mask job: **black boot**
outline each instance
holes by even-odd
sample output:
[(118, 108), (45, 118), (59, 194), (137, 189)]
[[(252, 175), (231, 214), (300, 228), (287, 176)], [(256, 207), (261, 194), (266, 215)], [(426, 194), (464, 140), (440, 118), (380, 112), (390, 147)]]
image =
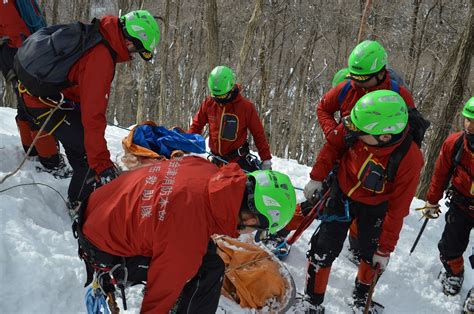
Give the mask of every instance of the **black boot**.
[[(354, 299), (352, 307), (353, 313), (364, 313), (368, 297), (368, 294), (370, 289), (370, 285), (365, 284), (361, 283), (356, 279), (355, 286), (353, 293), (353, 299)], [(373, 314), (377, 314), (382, 312), (384, 307), (380, 304), (376, 302), (371, 302), (367, 313)]]
[(458, 294), (460, 291), (463, 283), (464, 277), (464, 276), (463, 272), (459, 274), (454, 274), (449, 271), (445, 271), (441, 273), (440, 278), (443, 289), (444, 294), (453, 296)]

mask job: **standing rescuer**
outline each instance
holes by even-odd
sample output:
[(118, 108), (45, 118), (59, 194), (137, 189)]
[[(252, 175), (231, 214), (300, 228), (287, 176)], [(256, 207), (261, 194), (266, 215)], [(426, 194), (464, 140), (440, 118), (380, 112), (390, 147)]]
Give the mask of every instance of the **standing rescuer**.
[(249, 130), (252, 135), (262, 161), (261, 170), (271, 169), (271, 156), (270, 149), (265, 134), (264, 129), (257, 112), (252, 102), (245, 98), (241, 93), (241, 87), (235, 83), (235, 79), (234, 72), (229, 67), (223, 66), (217, 66), (211, 72), (208, 80), (208, 84), (210, 95), (203, 102), (199, 110), (194, 117), (188, 133), (194, 133), (201, 134), (204, 127), (209, 123), (209, 146), (212, 153), (219, 158), (214, 158), (212, 161), (221, 166), (224, 160), (228, 162), (237, 162), (244, 170), (251, 171), (257, 170), (259, 166), (255, 161), (254, 157), (250, 153), (247, 139)]
[[(334, 140), (325, 144), (319, 154), (310, 174), (311, 180), (305, 187), (305, 191), (311, 195), (322, 195), (323, 182), (332, 171), (332, 176), (328, 179), (329, 191), (320, 212), (321, 225), (318, 231), (312, 236), (310, 249), (307, 255), (309, 262), (308, 266), (306, 291), (307, 313), (324, 313), (323, 301), (333, 261), (337, 258), (342, 249), (351, 222), (357, 218), (358, 234), (361, 260), (353, 292), (353, 308), (356, 312), (364, 309), (367, 299), (369, 289), (375, 275), (376, 265), (382, 271), (386, 269), (391, 252), (395, 249), (403, 223), (403, 219), (409, 212), (409, 207), (415, 192), (423, 162), (421, 151), (409, 133), (407, 105), (399, 94), (388, 90), (380, 90), (369, 93), (358, 100), (350, 115), (345, 117), (342, 124), (337, 127)], [(398, 165), (398, 169), (391, 174), (393, 156), (402, 147), (407, 149)], [(371, 312), (373, 304), (369, 304)], [(338, 160), (338, 167), (334, 168)]]
[(443, 144), (435, 166), (429, 190), (426, 197), (427, 201), (423, 210), (425, 217), (436, 217), (440, 214), (439, 202), (443, 196), (443, 192), (447, 190), (448, 205), (449, 209), (445, 216), (446, 224), (441, 238), (438, 244), (440, 259), (444, 267), (444, 272), (440, 275), (444, 293), (448, 295), (457, 295), (462, 287), (464, 276), (464, 263), (463, 254), (468, 246), (470, 233), (474, 225), (474, 185), (473, 181), (474, 165), (474, 97), (471, 97), (466, 103), (462, 111), (464, 119), (464, 130), (449, 135)]
[[(0, 5), (0, 68), (7, 83), (11, 83), (15, 91), (15, 95), (19, 98), (17, 87), (17, 82), (18, 78), (13, 70), (14, 57), (18, 49), (29, 35), (42, 27), (46, 26), (46, 23), (35, 0), (21, 6), (22, 10), (19, 10), (19, 1), (12, 0), (10, 1), (4, 1)], [(50, 172), (57, 176), (64, 177), (70, 176), (70, 170), (65, 164), (61, 155), (59, 154), (57, 142), (53, 136), (44, 133), (37, 137), (35, 145), (28, 155), (34, 157), (38, 156), (39, 161), (46, 171)], [(17, 106), (17, 115), (15, 118), (18, 128), (23, 148), (26, 153), (30, 148), (39, 131), (39, 127), (29, 121), (23, 102), (18, 99)], [(23, 15), (28, 16), (28, 26)]]
[[(48, 68), (48, 73), (67, 72), (67, 81), (59, 91), (64, 97), (61, 107), (53, 113), (46, 127), (63, 145), (74, 172), (68, 191), (69, 205), (73, 209), (78, 201), (85, 199), (95, 187), (108, 183), (118, 175), (118, 171), (111, 160), (104, 135), (106, 127), (106, 112), (109, 100), (111, 85), (117, 63), (132, 60), (132, 55), (138, 53), (144, 60), (150, 61), (159, 40), (160, 32), (154, 17), (147, 10), (137, 10), (120, 17), (114, 16), (105, 16), (91, 24), (77, 27), (77, 23), (53, 26), (49, 30), (43, 29), (43, 36), (50, 36), (51, 40), (42, 41), (42, 37), (31, 36), (18, 52), (15, 65), (22, 84), (22, 97), (33, 122), (42, 125), (52, 110), (58, 106), (51, 97), (39, 97), (46, 89), (34, 85), (37, 80), (30, 80), (31, 73), (44, 73)], [(73, 35), (77, 37), (90, 28), (90, 37), (78, 41), (90, 49), (83, 50), (76, 60), (70, 64), (70, 68), (50, 67), (49, 60), (38, 62), (35, 50), (40, 50), (51, 53), (51, 58), (58, 62), (65, 60), (71, 53), (60, 59), (53, 51), (62, 47), (66, 52), (74, 50), (76, 43), (71, 43)], [(99, 37), (100, 41), (91, 44), (86, 40)], [(71, 36), (62, 35), (71, 32)], [(28, 68), (35, 71), (27, 72)], [(26, 73), (21, 77), (19, 73)]]

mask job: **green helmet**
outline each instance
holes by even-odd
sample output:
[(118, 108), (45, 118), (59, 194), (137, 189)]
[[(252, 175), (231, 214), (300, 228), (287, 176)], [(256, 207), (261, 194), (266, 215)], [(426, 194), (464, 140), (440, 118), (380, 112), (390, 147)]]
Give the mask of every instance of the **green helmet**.
[(209, 90), (212, 96), (218, 95), (222, 95), (226, 94), (231, 91), (235, 83), (235, 78), (232, 69), (226, 66), (216, 66), (211, 72), (208, 79), (208, 84)]
[(394, 134), (399, 134), (404, 130), (408, 122), (408, 111), (404, 99), (397, 93), (390, 90), (378, 90), (369, 93), (360, 98), (355, 105), (350, 114), (351, 122), (361, 131), (371, 135)]
[(350, 74), (350, 77), (356, 80), (365, 81), (364, 76), (369, 76), (378, 72), (382, 70), (387, 64), (387, 54), (384, 48), (381, 44), (376, 41), (366, 40), (357, 45), (351, 53), (348, 60), (348, 66)]
[(158, 44), (160, 37), (160, 29), (153, 16), (147, 10), (137, 10), (129, 12), (125, 15), (120, 17), (123, 26), (124, 36), (132, 42), (142, 58), (147, 61), (151, 60), (153, 57), (153, 51)]
[(462, 112), (463, 116), (469, 119), (474, 119), (474, 97), (471, 97), (466, 103), (464, 107)]
[(340, 70), (334, 75), (332, 82), (332, 87), (334, 87), (345, 80), (346, 79), (348, 74), (349, 74), (349, 70), (348, 68), (344, 68)]
[[(289, 177), (285, 174), (271, 170), (258, 170), (248, 174), (249, 181), (254, 184), (253, 198), (253, 202), (251, 202), (252, 195), (249, 196), (249, 206), (252, 213), (263, 215), (268, 221), (268, 229), (270, 233), (276, 233), (287, 225), (293, 217), (296, 207), (296, 196), (294, 188)], [(255, 208), (251, 209), (251, 204), (255, 204)]]

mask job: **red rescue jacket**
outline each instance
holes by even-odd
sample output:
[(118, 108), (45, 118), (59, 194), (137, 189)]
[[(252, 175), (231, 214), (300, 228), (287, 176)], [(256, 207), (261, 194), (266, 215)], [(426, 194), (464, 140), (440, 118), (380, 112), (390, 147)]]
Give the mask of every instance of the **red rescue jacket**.
[[(450, 180), (455, 189), (461, 194), (466, 197), (474, 197), (474, 184), (470, 175), (474, 174), (474, 153), (471, 152), (468, 146), (467, 138), (464, 138), (462, 157), (460, 161), (461, 166), (456, 167), (451, 178), (450, 175), (450, 170), (453, 164), (454, 145), (458, 138), (464, 133), (462, 131), (449, 135), (443, 144), (439, 155), (437, 159), (429, 190), (427, 194), (427, 201), (432, 204), (438, 204), (439, 200), (443, 197), (443, 192), (447, 187)], [(469, 174), (466, 170), (467, 170), (471, 173)]]
[(333, 143), (327, 142), (321, 150), (310, 174), (312, 180), (323, 181), (328, 175), (332, 168), (338, 163), (339, 167), (337, 174), (338, 183), (343, 193), (355, 201), (370, 205), (376, 205), (388, 200), (388, 208), (383, 225), (383, 229), (380, 238), (379, 246), (383, 251), (392, 252), (396, 246), (403, 223), (403, 218), (409, 214), (409, 208), (415, 193), (423, 163), (422, 153), (416, 144), (412, 143), (407, 153), (400, 163), (393, 182), (386, 182), (381, 192), (376, 193), (366, 189), (358, 178), (368, 163), (372, 163), (386, 169), (391, 153), (400, 145), (401, 141), (396, 144), (385, 147), (370, 146), (359, 140), (349, 148), (345, 145), (344, 137), (345, 131), (341, 123), (337, 128)]
[[(252, 102), (241, 95), (240, 86), (237, 86), (239, 90), (236, 99), (229, 103), (223, 105), (216, 102), (209, 95), (203, 102), (199, 110), (194, 117), (188, 133), (194, 133), (201, 134), (204, 127), (209, 123), (209, 146), (213, 154), (224, 156), (241, 147), (247, 140), (248, 135), (247, 130), (250, 130), (258, 150), (261, 160), (271, 160), (271, 155), (270, 150), (261, 121), (255, 108)], [(223, 132), (226, 127), (226, 117), (230, 117), (237, 121), (237, 125), (230, 128), (232, 132)]]
[[(339, 122), (335, 120), (334, 114), (340, 110), (341, 117), (348, 116), (358, 100), (366, 94), (372, 91), (386, 89), (391, 91), (391, 83), (388, 71), (385, 80), (373, 88), (365, 89), (358, 87), (351, 80), (351, 87), (348, 92), (341, 105), (339, 105), (338, 97), (340, 92), (346, 83), (346, 80), (340, 83), (325, 94), (320, 101), (317, 107), (317, 114), (319, 123), (327, 139), (331, 140), (331, 132), (336, 129)], [(407, 89), (400, 85), (400, 94), (408, 107), (415, 107), (411, 93)]]
[(126, 173), (91, 194), (85, 213), (85, 222), (83, 232), (87, 239), (100, 249), (108, 253), (125, 257), (139, 255), (152, 257), (147, 276), (147, 287), (141, 310), (144, 313), (167, 313), (174, 304), (187, 281), (195, 275), (202, 262), (202, 258), (206, 253), (210, 234), (220, 234), (237, 237), (238, 216), (245, 187), (246, 176), (237, 164), (233, 163), (220, 168), (199, 157), (185, 157), (181, 159), (158, 161), (148, 166)]
[(18, 11), (15, 4), (17, 2), (14, 0), (10, 0), (6, 2), (6, 4), (3, 0), (0, 4), (0, 37), (8, 36), (10, 39), (8, 45), (13, 48), (19, 48), (23, 42), (23, 39), (29, 36), (30, 32)]
[[(80, 103), (81, 118), (84, 129), (84, 142), (89, 166), (97, 172), (95, 173), (100, 173), (107, 168), (113, 166), (104, 136), (106, 127), (106, 111), (110, 95), (110, 88), (114, 75), (116, 62), (124, 62), (130, 60), (130, 55), (126, 46), (124, 37), (119, 25), (117, 16), (105, 16), (100, 21), (100, 31), (112, 48), (116, 53), (116, 59), (115, 61), (105, 44), (101, 43), (87, 51), (73, 66), (69, 72), (67, 79), (75, 85), (62, 91), (66, 98), (75, 102)], [(49, 108), (35, 97), (23, 93), (23, 98), (27, 107), (42, 108)]]

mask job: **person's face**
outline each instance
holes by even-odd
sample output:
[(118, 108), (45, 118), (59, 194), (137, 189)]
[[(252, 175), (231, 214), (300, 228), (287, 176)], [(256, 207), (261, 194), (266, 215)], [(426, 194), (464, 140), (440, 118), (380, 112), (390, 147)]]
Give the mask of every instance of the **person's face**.
[(373, 76), (367, 81), (363, 82), (361, 82), (354, 80), (355, 85), (360, 88), (367, 89), (372, 88), (378, 85), (378, 80), (380, 80), (382, 79), (384, 74), (383, 71)]
[(125, 40), (126, 46), (130, 54), (135, 53), (137, 53), (138, 52), (136, 48), (132, 42), (130, 40), (126, 39)]
[[(242, 212), (239, 218), (240, 222), (240, 224), (245, 225), (252, 225), (254, 226), (259, 224), (259, 222), (256, 216), (252, 214), (246, 212)], [(239, 234), (247, 234), (252, 232), (255, 231), (255, 228), (249, 227), (244, 228), (246, 229), (238, 230)]]
[[(378, 145), (380, 141), (385, 143), (391, 140), (392, 136), (393, 135), (388, 134), (380, 135), (376, 138), (372, 135), (366, 134), (368, 135), (362, 135), (358, 138), (366, 144), (372, 146)], [(377, 139), (378, 137), (378, 141)]]
[(467, 133), (470, 134), (474, 134), (474, 119), (466, 118), (465, 117), (464, 123), (464, 127)]

